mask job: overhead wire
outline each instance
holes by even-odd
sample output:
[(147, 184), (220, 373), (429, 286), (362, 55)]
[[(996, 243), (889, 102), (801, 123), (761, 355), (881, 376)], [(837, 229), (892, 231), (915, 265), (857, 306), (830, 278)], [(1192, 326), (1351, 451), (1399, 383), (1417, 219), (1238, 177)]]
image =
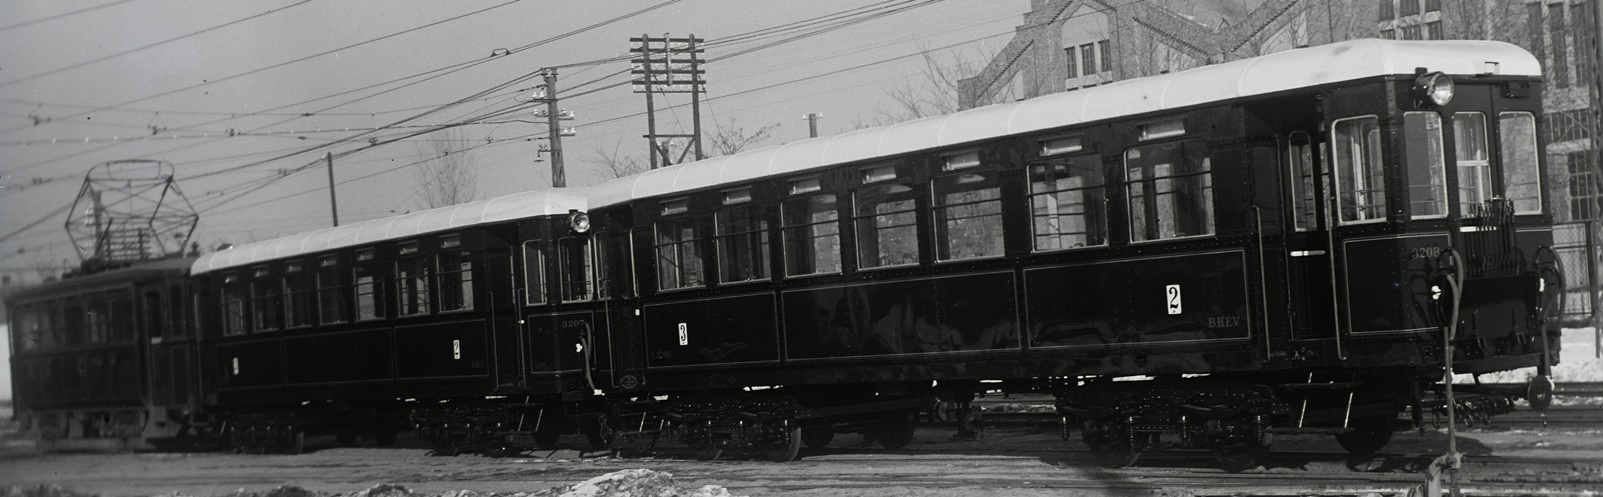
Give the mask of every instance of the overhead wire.
[(44, 72), (14, 80), (4, 82), (0, 82), (0, 88), (7, 87), (83, 67), (185, 39), (259, 18), (300, 6), (309, 4), (312, 0), (302, 0), (296, 3), (208, 28), (142, 46)]
[(0, 26), (0, 32), (47, 22), (63, 18), (85, 13), (134, 1), (135, 0), (122, 0), (85, 8), (34, 20), (26, 21), (3, 26)]

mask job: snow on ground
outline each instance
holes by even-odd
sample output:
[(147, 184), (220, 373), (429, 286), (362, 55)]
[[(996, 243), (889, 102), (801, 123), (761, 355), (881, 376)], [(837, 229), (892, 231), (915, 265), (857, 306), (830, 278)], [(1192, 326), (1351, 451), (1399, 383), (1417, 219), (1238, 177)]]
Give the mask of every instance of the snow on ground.
[[(401, 485), (379, 484), (357, 492), (318, 492), (291, 485), (284, 486), (261, 492), (249, 492), (242, 490), (221, 497), (532, 497), (734, 497), (725, 488), (715, 485), (707, 485), (694, 489), (689, 489), (676, 482), (670, 473), (645, 469), (626, 469), (601, 475), (576, 484), (526, 492), (502, 493), (453, 490), (438, 494), (415, 493)], [(29, 487), (14, 487), (0, 489), (0, 497), (94, 497), (94, 494), (84, 494), (55, 485), (40, 485)], [(185, 494), (173, 493), (158, 497), (190, 497)]]
[[(1553, 380), (1558, 383), (1575, 382), (1603, 382), (1603, 359), (1597, 358), (1596, 332), (1594, 328), (1564, 329), (1559, 364), (1553, 368)], [(1487, 383), (1518, 383), (1526, 381), (1535, 374), (1537, 370), (1534, 367), (1481, 375), (1480, 380)], [(1459, 375), (1455, 381), (1462, 383), (1473, 383), (1474, 379), (1468, 375)]]

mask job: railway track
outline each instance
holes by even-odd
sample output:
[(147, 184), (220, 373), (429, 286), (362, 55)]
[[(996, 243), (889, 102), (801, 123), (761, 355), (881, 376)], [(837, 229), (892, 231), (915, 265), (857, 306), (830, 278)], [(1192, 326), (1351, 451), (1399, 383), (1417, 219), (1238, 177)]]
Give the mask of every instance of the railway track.
[[(1517, 429), (1584, 430), (1603, 430), (1603, 406), (1555, 406), (1542, 413), (1525, 410), (1494, 416), (1486, 423), (1474, 422), (1471, 427), (1491, 427)], [(1043, 429), (1058, 426), (1061, 422), (1060, 415), (1050, 410), (1050, 406), (1031, 405), (1020, 409), (993, 404), (983, 413), (983, 423), (990, 425), (1029, 426), (1040, 425)], [(1427, 415), (1426, 425), (1444, 423), (1446, 419), (1436, 420)]]

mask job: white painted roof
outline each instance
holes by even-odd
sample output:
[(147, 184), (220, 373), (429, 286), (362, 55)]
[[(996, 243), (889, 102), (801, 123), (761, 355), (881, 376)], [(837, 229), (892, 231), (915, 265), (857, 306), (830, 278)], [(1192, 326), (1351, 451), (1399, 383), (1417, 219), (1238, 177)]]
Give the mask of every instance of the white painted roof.
[(538, 190), (355, 223), (282, 237), (265, 241), (241, 245), (234, 248), (203, 255), (192, 264), (191, 273), (196, 275), (217, 270), (375, 242), (409, 237), (420, 234), (440, 232), (478, 225), (545, 215), (566, 215), (570, 209), (587, 210), (587, 188), (571, 189)]
[(669, 196), (727, 182), (801, 173), (834, 165), (971, 142), (1237, 98), (1387, 75), (1412, 75), (1417, 67), (1459, 76), (1483, 74), (1495, 63), (1497, 75), (1541, 77), (1540, 64), (1531, 54), (1512, 44), (1487, 41), (1403, 41), (1364, 39), (1298, 49), (1165, 75), (1121, 81), (1098, 87), (1052, 94), (1020, 102), (993, 105), (884, 127), (858, 130), (830, 137), (822, 137), (669, 167), (610, 181), (592, 189), (591, 207), (602, 207), (650, 197)]

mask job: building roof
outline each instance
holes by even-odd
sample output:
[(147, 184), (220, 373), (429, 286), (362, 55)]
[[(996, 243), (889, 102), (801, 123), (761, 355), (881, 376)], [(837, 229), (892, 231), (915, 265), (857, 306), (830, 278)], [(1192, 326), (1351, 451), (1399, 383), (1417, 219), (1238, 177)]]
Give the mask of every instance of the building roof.
[(545, 215), (566, 215), (570, 209), (587, 210), (586, 189), (537, 190), (477, 201), (295, 234), (260, 242), (250, 243), (200, 256), (191, 267), (192, 275), (272, 260), (430, 233), (440, 232), (485, 224)]
[(980, 107), (952, 114), (789, 143), (655, 170), (610, 181), (592, 189), (590, 207), (603, 207), (645, 198), (671, 196), (730, 182), (803, 173), (839, 164), (890, 157), (909, 152), (964, 144), (1009, 135), (1027, 133), (1294, 89), (1332, 84), (1379, 76), (1413, 74), (1418, 66), (1460, 77), (1494, 72), (1499, 75), (1541, 77), (1541, 66), (1531, 54), (1512, 44), (1488, 41), (1404, 41), (1363, 39), (1297, 49), (1164, 75), (1126, 80), (1077, 91), (1057, 93), (1017, 102)]

